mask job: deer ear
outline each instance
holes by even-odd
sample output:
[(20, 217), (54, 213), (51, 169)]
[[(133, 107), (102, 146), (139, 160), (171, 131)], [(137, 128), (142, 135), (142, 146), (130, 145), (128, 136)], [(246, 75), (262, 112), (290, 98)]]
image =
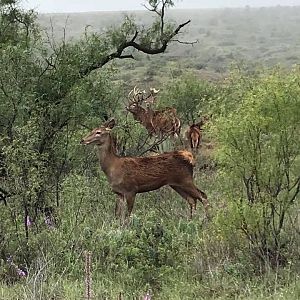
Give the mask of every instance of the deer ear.
[(116, 124), (115, 119), (113, 118), (104, 123), (104, 127), (107, 127), (105, 128), (111, 130)]

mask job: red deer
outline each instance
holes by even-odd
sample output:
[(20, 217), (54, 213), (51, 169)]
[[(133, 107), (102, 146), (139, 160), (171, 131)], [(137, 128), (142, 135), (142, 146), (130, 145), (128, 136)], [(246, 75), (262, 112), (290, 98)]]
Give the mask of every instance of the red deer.
[(80, 143), (87, 145), (94, 144), (98, 147), (100, 165), (108, 180), (114, 193), (118, 195), (118, 199), (116, 203), (115, 214), (117, 217), (121, 217), (121, 204), (126, 201), (127, 205), (127, 216), (131, 216), (136, 194), (147, 192), (161, 188), (163, 186), (168, 185), (186, 200), (190, 206), (190, 217), (192, 217), (195, 210), (197, 199), (203, 203), (207, 217), (209, 205), (206, 194), (195, 186), (193, 179), (193, 175), (194, 159), (192, 153), (184, 150), (180, 151), (168, 152), (155, 156), (141, 157), (124, 157), (116, 155), (114, 144), (114, 140), (111, 134), (111, 130), (115, 125), (114, 118), (101, 126), (91, 131)]
[(193, 150), (195, 150), (199, 148), (202, 136), (202, 131), (200, 125), (199, 127), (199, 123), (195, 124), (192, 124), (189, 128), (186, 134), (191, 148)]
[(198, 149), (200, 145), (202, 138), (202, 128), (205, 123), (209, 120), (209, 118), (208, 116), (204, 116), (198, 123), (193, 123), (193, 124), (189, 126), (189, 128), (186, 133), (186, 136), (189, 142), (191, 149), (194, 150)]
[[(176, 108), (167, 108), (160, 110), (154, 110), (150, 107), (155, 103), (155, 95), (160, 91), (153, 88), (150, 89), (150, 93), (147, 97), (145, 91), (142, 92), (135, 88), (129, 93), (128, 97), (132, 96), (131, 100), (129, 97), (129, 103), (126, 109), (133, 114), (134, 119), (138, 121), (145, 127), (148, 132), (150, 136), (155, 135), (162, 137), (167, 135), (178, 136), (180, 132), (181, 124), (179, 119), (176, 114)], [(146, 104), (147, 108), (145, 108), (141, 105), (144, 103)]]

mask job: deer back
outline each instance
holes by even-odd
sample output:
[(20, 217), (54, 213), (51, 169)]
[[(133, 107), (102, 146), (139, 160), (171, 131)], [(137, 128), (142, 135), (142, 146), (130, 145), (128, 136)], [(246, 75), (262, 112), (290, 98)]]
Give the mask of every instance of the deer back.
[(120, 165), (121, 171), (118, 175), (118, 179), (123, 178), (122, 188), (125, 190), (133, 190), (138, 193), (145, 192), (157, 189), (165, 185), (180, 184), (184, 178), (191, 178), (193, 173), (194, 159), (191, 153), (187, 151), (175, 151), (161, 154), (155, 156), (141, 157), (123, 157)]
[(110, 183), (114, 192), (118, 194), (139, 193), (145, 192), (157, 189), (165, 185), (180, 185), (188, 178), (192, 181), (193, 168), (195, 163), (193, 156), (190, 152), (184, 150), (180, 151), (167, 152), (156, 156), (142, 157), (125, 157), (116, 155), (112, 137), (110, 131), (113, 127), (115, 123), (111, 121), (95, 129), (83, 139), (81, 143), (86, 145), (93, 144), (98, 145), (100, 164)]
[(180, 128), (181, 126), (180, 121), (176, 114), (176, 109), (174, 108), (167, 107), (167, 108), (160, 110), (156, 111), (153, 115), (152, 122), (156, 133), (160, 133), (164, 134), (168, 133), (175, 134), (179, 134), (180, 132)]

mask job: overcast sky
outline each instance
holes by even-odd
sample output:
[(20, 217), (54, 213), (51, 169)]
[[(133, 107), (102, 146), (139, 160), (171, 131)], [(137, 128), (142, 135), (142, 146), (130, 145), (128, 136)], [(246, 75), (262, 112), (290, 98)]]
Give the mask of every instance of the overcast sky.
[[(145, 0), (21, 0), (22, 5), (26, 8), (33, 8), (37, 11), (42, 13), (49, 12), (76, 12), (101, 11), (135, 10), (143, 9), (142, 4), (146, 2)], [(206, 8), (229, 7), (242, 7), (248, 5), (252, 7), (269, 6), (283, 5), (286, 6), (300, 5), (300, 0), (181, 0), (177, 1), (176, 8)]]

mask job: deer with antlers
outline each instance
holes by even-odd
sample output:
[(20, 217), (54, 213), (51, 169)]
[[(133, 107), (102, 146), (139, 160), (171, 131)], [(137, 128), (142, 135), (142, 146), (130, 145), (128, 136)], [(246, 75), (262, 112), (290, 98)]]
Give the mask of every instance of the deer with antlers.
[(158, 189), (163, 186), (168, 185), (189, 203), (190, 207), (190, 217), (192, 217), (196, 208), (197, 200), (200, 200), (204, 206), (207, 217), (209, 205), (206, 194), (195, 186), (193, 179), (193, 175), (194, 159), (192, 153), (184, 150), (180, 151), (168, 152), (156, 156), (140, 157), (121, 157), (116, 154), (114, 144), (114, 140), (111, 134), (111, 130), (115, 125), (114, 118), (92, 131), (80, 142), (85, 145), (95, 144), (98, 148), (98, 156), (102, 170), (103, 170), (111, 186), (114, 193), (118, 195), (118, 199), (116, 203), (115, 214), (117, 217), (121, 217), (121, 206), (126, 200), (127, 208), (127, 217), (131, 214), (135, 200), (136, 194), (152, 191)]
[[(126, 108), (129, 112), (133, 114), (134, 119), (138, 121), (145, 127), (148, 132), (150, 136), (156, 135), (161, 137), (170, 135), (173, 136), (178, 136), (180, 132), (181, 125), (180, 120), (177, 116), (175, 108), (167, 108), (160, 110), (154, 110), (150, 107), (155, 103), (155, 96), (159, 91), (154, 88), (150, 88), (150, 92), (147, 96), (145, 91), (141, 91), (135, 87), (129, 94), (128, 97), (129, 104)], [(146, 104), (146, 109), (141, 105)]]

